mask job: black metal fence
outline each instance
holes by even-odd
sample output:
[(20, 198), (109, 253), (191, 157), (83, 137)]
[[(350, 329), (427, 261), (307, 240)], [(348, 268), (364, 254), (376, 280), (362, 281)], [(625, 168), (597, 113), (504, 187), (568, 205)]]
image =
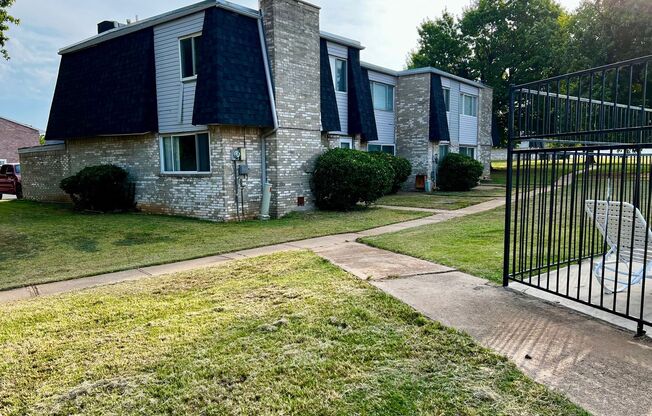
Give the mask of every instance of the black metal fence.
[(652, 325), (652, 305), (646, 304), (646, 297), (652, 298), (652, 285), (646, 286), (646, 277), (652, 274), (652, 234), (650, 227), (652, 212), (652, 82), (650, 56), (629, 61), (517, 86), (511, 87), (504, 265), (504, 284), (514, 281), (638, 322), (638, 335), (644, 334), (644, 325)]

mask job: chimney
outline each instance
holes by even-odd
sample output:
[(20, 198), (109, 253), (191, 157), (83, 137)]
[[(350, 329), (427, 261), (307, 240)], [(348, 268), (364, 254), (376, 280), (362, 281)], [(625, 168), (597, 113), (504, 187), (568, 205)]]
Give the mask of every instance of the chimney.
[(116, 21), (103, 21), (97, 24), (98, 35), (99, 34), (124, 26), (124, 25)]
[(319, 8), (303, 0), (260, 0), (264, 30), (275, 91), (279, 128), (276, 133), (267, 139), (267, 154), (269, 162), (268, 177), (275, 191), (272, 195), (271, 208), (272, 216), (279, 217), (295, 210), (308, 209), (315, 205), (310, 186), (310, 179), (316, 157), (323, 152), (321, 135), (320, 66), (320, 51)]

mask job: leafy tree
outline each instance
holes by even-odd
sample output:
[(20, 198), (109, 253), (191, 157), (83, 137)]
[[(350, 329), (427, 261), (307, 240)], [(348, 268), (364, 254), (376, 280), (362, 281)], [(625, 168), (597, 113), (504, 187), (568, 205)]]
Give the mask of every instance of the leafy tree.
[(460, 76), (468, 77), (472, 76), (469, 65), (470, 50), (468, 44), (463, 40), (460, 25), (452, 15), (445, 11), (439, 19), (424, 21), (418, 29), (419, 37), (419, 45), (416, 51), (411, 52), (408, 59), (408, 67), (413, 68), (432, 66)]
[(571, 18), (569, 22), (570, 42), (570, 48), (576, 55), (568, 70), (578, 70), (608, 64), (642, 56), (652, 53), (652, 26), (649, 22), (652, 18), (652, 0), (585, 0)]
[(6, 43), (9, 39), (6, 34), (9, 29), (9, 23), (13, 24), (18, 25), (20, 21), (16, 18), (10, 15), (7, 10), (16, 0), (0, 0), (0, 53), (6, 60), (10, 59), (7, 51), (5, 48)]
[(494, 106), (500, 129), (505, 133), (507, 122), (508, 97), (509, 85), (527, 82), (547, 77), (562, 72), (567, 65), (564, 58), (568, 40), (568, 16), (555, 0), (477, 0), (457, 21), (446, 12), (440, 19), (423, 22), (419, 29), (420, 37), (419, 46), (407, 62), (412, 67), (432, 65), (464, 77), (476, 79), (494, 88)]

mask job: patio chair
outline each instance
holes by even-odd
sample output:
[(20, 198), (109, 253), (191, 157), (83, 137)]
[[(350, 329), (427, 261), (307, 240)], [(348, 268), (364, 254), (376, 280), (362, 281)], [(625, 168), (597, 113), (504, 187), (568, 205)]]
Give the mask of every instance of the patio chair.
[(625, 291), (631, 285), (635, 285), (642, 282), (643, 278), (652, 276), (652, 233), (640, 211), (630, 203), (600, 200), (586, 200), (585, 209), (588, 216), (599, 230), (604, 239), (604, 243), (609, 249), (605, 254), (600, 256), (600, 261), (594, 266), (594, 273), (600, 285), (609, 293)]

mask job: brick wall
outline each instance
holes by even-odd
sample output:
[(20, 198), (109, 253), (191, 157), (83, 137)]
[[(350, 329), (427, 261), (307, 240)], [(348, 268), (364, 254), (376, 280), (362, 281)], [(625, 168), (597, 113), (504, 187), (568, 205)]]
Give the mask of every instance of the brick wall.
[(19, 157), (21, 165), (21, 179), (24, 197), (31, 200), (55, 202), (70, 202), (69, 198), (59, 187), (60, 180), (69, 175), (69, 158), (64, 144), (57, 145), (43, 146), (21, 150)]
[[(77, 172), (87, 166), (106, 164), (114, 164), (125, 168), (136, 186), (136, 199), (139, 208), (146, 212), (180, 215), (219, 221), (232, 220), (237, 217), (234, 174), (234, 167), (230, 158), (231, 150), (240, 147), (247, 148), (247, 163), (251, 169), (248, 178), (240, 177), (237, 185), (239, 202), (238, 211), (244, 203), (243, 218), (255, 218), (259, 213), (261, 198), (261, 154), (260, 131), (256, 128), (230, 127), (213, 127), (210, 132), (210, 148), (211, 172), (206, 174), (184, 175), (161, 173), (159, 139), (154, 135), (79, 139), (69, 140), (57, 150), (20, 154), (24, 172), (23, 179), (24, 194), (27, 199), (42, 201), (65, 201), (69, 199), (57, 188), (60, 180)], [(240, 185), (244, 185), (241, 193)]]
[[(321, 137), (320, 78), (320, 55), (319, 8), (299, 0), (262, 0), (260, 3), (274, 84), (279, 125), (278, 131), (267, 139), (268, 177), (273, 187), (271, 215), (278, 217), (298, 209), (309, 209), (315, 206), (310, 187), (310, 178), (316, 157), (326, 149)], [(306, 206), (302, 207), (298, 206), (298, 197), (304, 197)]]
[(404, 184), (404, 190), (414, 190), (416, 175), (425, 175), (429, 177), (432, 170), (432, 145), (429, 140), (430, 83), (430, 74), (418, 74), (416, 75), (404, 76), (399, 78), (396, 94), (396, 149), (397, 155), (406, 158), (412, 163), (413, 169), (412, 174)]
[(39, 132), (36, 130), (8, 120), (0, 118), (0, 159), (7, 160), (8, 163), (15, 163), (19, 162), (19, 157), (17, 149), (25, 147), (39, 146)]
[(478, 154), (477, 159), (483, 164), (484, 168), (483, 176), (487, 179), (490, 175), (490, 171), (492, 148), (493, 143), (492, 136), (492, 120), (493, 98), (493, 90), (487, 88), (483, 89), (480, 89), (479, 97), (478, 128)]

